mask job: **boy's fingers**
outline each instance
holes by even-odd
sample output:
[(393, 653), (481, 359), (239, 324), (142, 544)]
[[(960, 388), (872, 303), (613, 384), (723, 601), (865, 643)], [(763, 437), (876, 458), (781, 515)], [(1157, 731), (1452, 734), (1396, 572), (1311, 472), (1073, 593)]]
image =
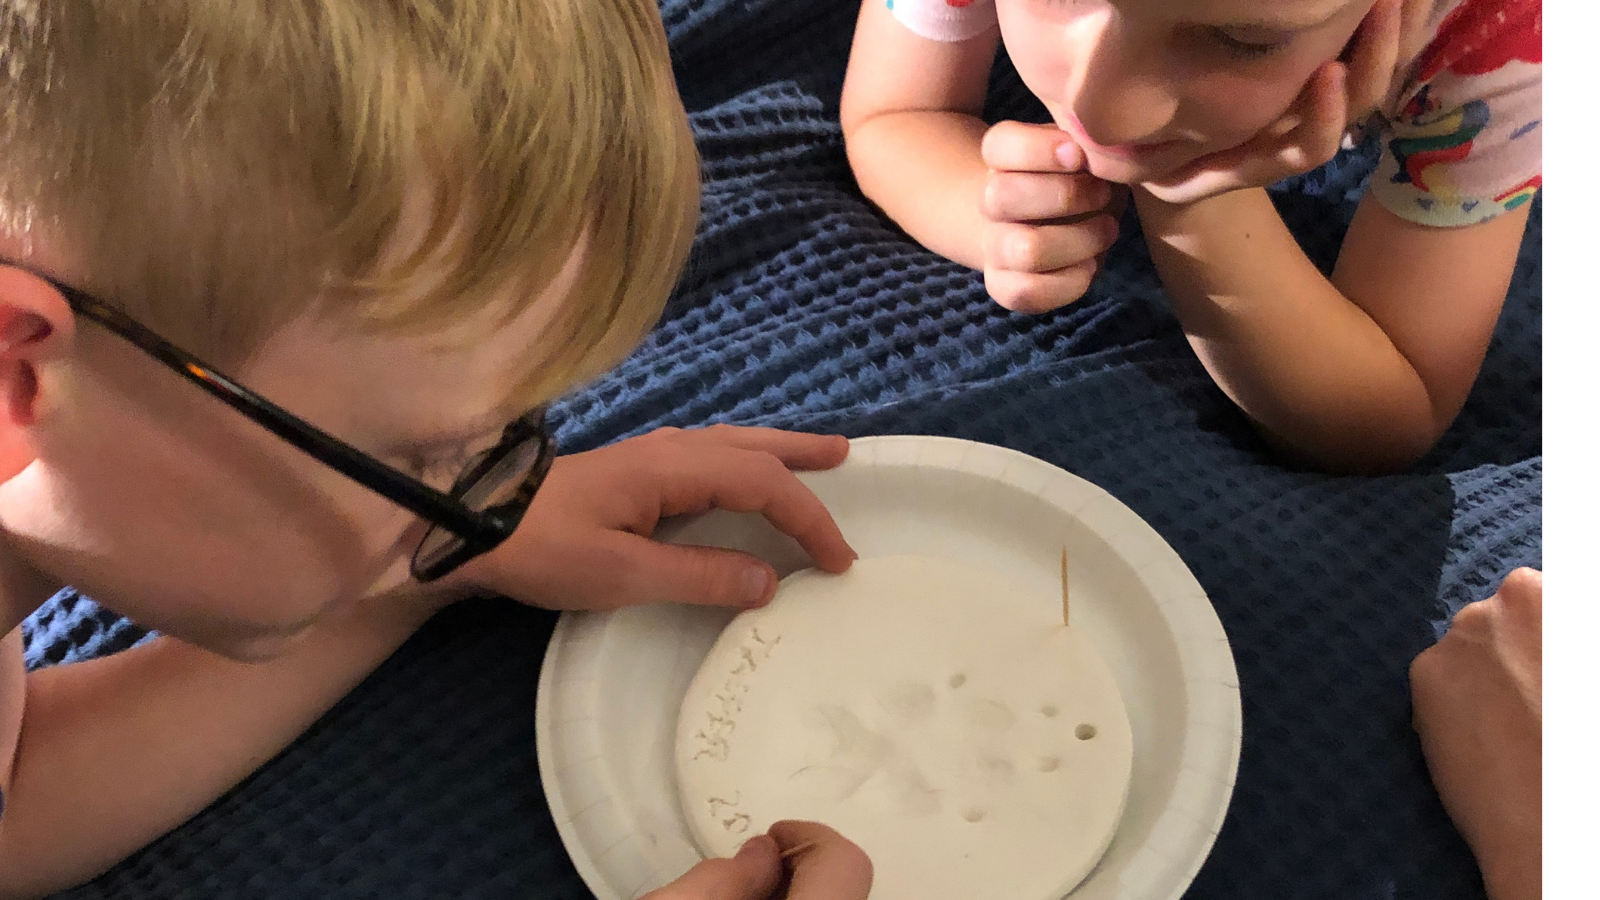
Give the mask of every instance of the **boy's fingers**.
[(835, 573), (845, 571), (856, 557), (824, 504), (774, 454), (734, 450), (718, 456), (713, 465), (692, 451), (680, 461), (680, 473), (665, 478), (660, 515), (668, 516), (705, 511), (713, 507), (734, 512), (759, 512), (781, 531), (796, 540), (822, 570)]
[(842, 463), (849, 453), (849, 440), (841, 435), (821, 435), (768, 428), (725, 425), (715, 425), (706, 428), (678, 433), (682, 439), (693, 441), (708, 441), (737, 449), (766, 453), (775, 456), (789, 468), (797, 470), (821, 470), (833, 468)]
[(983, 195), (982, 213), (992, 221), (1026, 222), (1053, 219), (1103, 210), (1111, 200), (1110, 184), (1085, 174), (1051, 174), (1030, 172), (990, 171)]
[(774, 824), (768, 832), (783, 849), (805, 847), (789, 861), (792, 873), (787, 900), (866, 900), (873, 880), (873, 868), (869, 858), (861, 849), (830, 828), (816, 823), (787, 821)]
[(1032, 273), (993, 269), (984, 270), (984, 279), (987, 292), (999, 305), (1015, 312), (1031, 314), (1046, 312), (1080, 299), (1087, 290), (1098, 268), (1097, 260), (1091, 259), (1070, 267), (1047, 273)]
[(1107, 214), (1069, 225), (1031, 225), (1015, 223), (997, 223), (989, 226), (984, 238), (985, 259), (988, 268), (1034, 273), (1046, 273), (1076, 265), (1101, 254), (1115, 242), (1119, 229), (1117, 221)]
[(988, 167), (996, 170), (1026, 172), (1066, 173), (1081, 171), (1084, 165), (1084, 153), (1067, 133), (1052, 125), (1047, 125), (1005, 121), (995, 125), (986, 132), (981, 145), (982, 158)]
[(672, 884), (644, 896), (643, 900), (769, 900), (782, 883), (783, 869), (776, 843), (769, 837), (762, 835), (748, 843), (732, 858), (704, 860)]
[(663, 602), (703, 606), (752, 608), (770, 601), (776, 590), (777, 578), (773, 568), (750, 554), (721, 548), (663, 543), (631, 535), (617, 534), (620, 585), (614, 595), (616, 605), (637, 605)]

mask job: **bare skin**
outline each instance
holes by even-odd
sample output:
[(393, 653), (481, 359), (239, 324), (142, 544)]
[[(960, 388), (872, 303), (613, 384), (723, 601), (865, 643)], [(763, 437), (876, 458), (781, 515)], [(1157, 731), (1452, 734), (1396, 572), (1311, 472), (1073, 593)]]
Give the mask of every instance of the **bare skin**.
[(788, 821), (774, 824), (768, 832), (748, 841), (733, 858), (705, 860), (672, 885), (645, 895), (644, 900), (768, 900), (774, 896), (797, 900), (866, 900), (872, 881), (872, 866), (865, 853), (831, 828), (815, 823)]
[[(1115, 233), (1116, 185), (1128, 186), (1157, 268), (1194, 351), (1218, 385), (1275, 445), (1321, 469), (1354, 472), (1393, 471), (1426, 452), (1455, 418), (1473, 384), (1505, 296), (1528, 215), (1527, 205), (1474, 227), (1430, 228), (1403, 221), (1370, 197), (1363, 199), (1330, 278), (1306, 259), (1262, 187), (1332, 158), (1347, 126), (1371, 112), (1421, 49), (1429, 0), (996, 0), (1000, 27), (962, 42), (942, 43), (918, 37), (894, 19), (880, 0), (865, 0), (840, 105), (847, 152), (863, 192), (925, 247), (981, 271), (995, 301), (1017, 312), (1039, 313), (1075, 301), (1087, 290)], [(1003, 122), (990, 128), (978, 117), (1000, 35), (1020, 75), (1053, 116), (1053, 126)]]
[[(744, 553), (658, 544), (649, 538), (661, 517), (716, 508), (762, 513), (829, 571), (844, 571), (856, 557), (824, 507), (792, 472), (837, 466), (849, 451), (845, 438), (730, 427), (661, 432), (558, 460), (519, 529), (504, 544), (438, 583), (422, 586), (407, 578), (407, 560), (424, 526), (397, 506), (303, 455), (91, 323), (77, 319), (56, 289), (20, 266), (0, 265), (0, 694), (0, 897), (37, 897), (90, 878), (192, 816), (288, 744), (371, 671), (438, 609), (468, 594), (497, 593), (549, 608), (596, 609), (665, 601), (744, 607), (765, 604), (777, 587), (772, 567)], [(382, 336), (314, 319), (288, 324), (235, 376), (283, 407), (384, 460), (426, 479), (454, 478), (419, 451), (445, 435), (464, 435), (449, 456), (468, 455), (516, 415), (504, 402), (576, 271), (575, 262), (524, 313), (470, 335)], [(165, 636), (109, 658), (25, 674), (19, 622), (66, 583)], [(37, 242), (32, 247), (0, 246), (0, 256), (73, 284), (72, 263)], [(823, 874), (858, 872), (852, 846), (833, 839), (803, 863)], [(712, 900), (745, 883), (713, 874), (675, 896)]]
[(1495, 595), (1463, 608), (1442, 640), (1418, 656), (1410, 669), (1416, 727), (1431, 774), (1446, 809), (1477, 858), (1491, 900), (1535, 900), (1542, 895), (1542, 572), (1524, 568), (1512, 572)]

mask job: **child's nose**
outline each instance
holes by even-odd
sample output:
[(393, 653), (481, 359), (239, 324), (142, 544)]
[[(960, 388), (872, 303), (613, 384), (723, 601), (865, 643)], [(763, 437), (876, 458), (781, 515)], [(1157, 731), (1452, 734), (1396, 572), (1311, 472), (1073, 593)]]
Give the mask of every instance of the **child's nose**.
[(1165, 140), (1172, 136), (1162, 133), (1172, 121), (1178, 106), (1177, 86), (1162, 71), (1159, 46), (1143, 45), (1119, 33), (1115, 25), (1102, 30), (1078, 58), (1087, 60), (1079, 71), (1076, 91), (1072, 92), (1071, 110), (1090, 139), (1105, 147)]

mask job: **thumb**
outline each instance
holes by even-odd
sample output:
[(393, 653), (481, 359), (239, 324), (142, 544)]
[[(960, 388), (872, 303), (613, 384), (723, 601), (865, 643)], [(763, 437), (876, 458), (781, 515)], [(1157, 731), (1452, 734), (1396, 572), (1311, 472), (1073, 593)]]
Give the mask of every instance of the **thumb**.
[(646, 896), (643, 900), (769, 900), (779, 887), (784, 873), (776, 842), (770, 836), (760, 835), (747, 842), (734, 857), (704, 860), (676, 881)]
[(618, 535), (629, 546), (617, 556), (626, 560), (626, 570), (621, 575), (620, 599), (627, 604), (666, 602), (692, 605), (751, 608), (764, 605), (775, 594), (777, 578), (772, 566), (749, 554), (716, 547), (670, 544), (632, 535)]

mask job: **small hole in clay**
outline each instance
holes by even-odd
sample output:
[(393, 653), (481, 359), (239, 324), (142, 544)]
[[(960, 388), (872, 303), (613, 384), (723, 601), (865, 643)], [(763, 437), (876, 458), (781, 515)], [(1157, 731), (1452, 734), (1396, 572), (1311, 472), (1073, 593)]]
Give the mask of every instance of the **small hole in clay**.
[(1092, 724), (1079, 724), (1075, 730), (1075, 736), (1080, 740), (1089, 740), (1095, 737), (1097, 733), (1097, 729)]
[(962, 813), (964, 819), (969, 822), (975, 823), (981, 821), (984, 817), (985, 813), (982, 809), (974, 808), (969, 808)]
[(1060, 761), (1057, 757), (1047, 756), (1041, 758), (1038, 762), (1038, 769), (1042, 772), (1052, 772), (1058, 769), (1060, 765)]
[(956, 673), (949, 678), (948, 684), (953, 689), (959, 689), (966, 683), (967, 677), (961, 673)]
[(1043, 716), (1052, 718), (1058, 715), (1058, 710), (1056, 706), (1048, 704), (1039, 709)]

